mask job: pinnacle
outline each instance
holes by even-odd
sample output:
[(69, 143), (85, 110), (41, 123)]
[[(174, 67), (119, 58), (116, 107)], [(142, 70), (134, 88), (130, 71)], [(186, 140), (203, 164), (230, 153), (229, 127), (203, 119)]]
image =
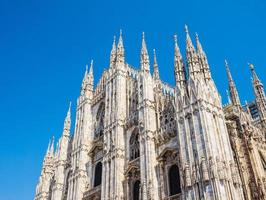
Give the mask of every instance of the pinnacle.
[(185, 33), (188, 34), (189, 34), (188, 26), (185, 24)]
[(67, 116), (70, 116), (72, 103), (70, 100), (69, 104), (68, 113), (67, 111)]
[(118, 46), (119, 48), (123, 48), (123, 42), (122, 33), (122, 29), (120, 29), (120, 33), (119, 37)]
[(91, 75), (93, 75), (93, 60), (91, 60), (90, 68), (89, 73)]
[(157, 62), (156, 51), (157, 50), (153, 49), (154, 59), (154, 65), (157, 65)]

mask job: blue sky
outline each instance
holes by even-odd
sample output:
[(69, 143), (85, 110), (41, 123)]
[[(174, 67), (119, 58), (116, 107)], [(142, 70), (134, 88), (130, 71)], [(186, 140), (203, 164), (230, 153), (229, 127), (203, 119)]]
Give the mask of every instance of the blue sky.
[(126, 62), (138, 68), (141, 40), (141, 32), (144, 31), (151, 58), (153, 48), (156, 48), (160, 74), (163, 80), (173, 85), (174, 81), (173, 70), (173, 34), (178, 33), (180, 47), (184, 56), (184, 25), (188, 24), (193, 40), (195, 31), (199, 34), (203, 47), (207, 54), (212, 73), (225, 104), (225, 90), (227, 86), (224, 59), (227, 58), (234, 78), (242, 100), (252, 100), (253, 94), (247, 62), (253, 62), (262, 81), (266, 84), (266, 54), (266, 3), (262, 0), (222, 0), (218, 1), (208, 0), (195, 0), (171, 1), (145, 0), (124, 1), (120, 0), (92, 1), (78, 1), (4, 0), (0, 0), (0, 7), (0, 122), (0, 199), (7, 200), (26, 200), (33, 199), (36, 185), (41, 169), (42, 160), (46, 150), (49, 138), (54, 135), (57, 140), (61, 135), (63, 123), (69, 101), (76, 102), (85, 68), (85, 64), (94, 59), (94, 67), (95, 79), (97, 81), (104, 68), (108, 66), (109, 56), (113, 35), (119, 35), (119, 29), (123, 28), (124, 42), (126, 53)]

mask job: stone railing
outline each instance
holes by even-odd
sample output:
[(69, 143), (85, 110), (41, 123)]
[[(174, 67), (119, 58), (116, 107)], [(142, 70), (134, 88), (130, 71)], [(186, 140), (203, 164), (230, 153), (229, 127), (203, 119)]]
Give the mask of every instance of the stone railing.
[(100, 199), (101, 195), (101, 185), (97, 186), (84, 192), (83, 200), (96, 199)]
[(166, 197), (165, 200), (181, 200), (181, 193), (177, 194), (176, 194), (169, 197)]

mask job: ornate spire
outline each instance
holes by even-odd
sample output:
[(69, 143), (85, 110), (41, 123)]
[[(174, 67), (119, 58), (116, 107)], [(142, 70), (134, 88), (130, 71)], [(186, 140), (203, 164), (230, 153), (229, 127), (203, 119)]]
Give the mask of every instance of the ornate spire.
[(199, 39), (199, 35), (196, 33), (195, 32), (196, 38), (196, 43), (197, 51), (200, 55), (201, 54), (205, 55), (205, 52), (204, 52), (201, 44)]
[(122, 35), (122, 31), (120, 28), (120, 34), (118, 43), (117, 48), (117, 62), (120, 63), (124, 63), (125, 61), (124, 48)]
[(87, 78), (88, 70), (88, 64), (86, 64), (85, 67), (85, 71), (83, 79), (83, 83), (85, 83)]
[(91, 62), (88, 76), (88, 84), (93, 87), (94, 78), (93, 71), (93, 60), (91, 60)]
[(46, 156), (50, 153), (51, 143), (51, 139), (49, 139), (48, 148), (47, 146)]
[(114, 35), (112, 47), (110, 55), (110, 65), (112, 68), (115, 64), (116, 60), (117, 47), (116, 46), (116, 38)]
[(231, 101), (230, 95), (228, 90), (226, 90), (226, 94), (228, 102), (229, 104), (233, 103)]
[(232, 105), (236, 105), (240, 106), (241, 105), (240, 102), (239, 96), (234, 82), (231, 74), (227, 60), (225, 60), (226, 71), (227, 73), (229, 84), (229, 90), (231, 102), (234, 104)]
[(149, 72), (150, 70), (149, 56), (148, 53), (146, 44), (145, 39), (145, 34), (143, 31), (142, 36), (142, 41), (141, 56), (141, 68), (144, 72), (145, 71)]
[(93, 78), (93, 60), (91, 60), (90, 68), (89, 72), (89, 76), (92, 76)]
[(266, 127), (266, 99), (264, 90), (263, 85), (259, 79), (255, 71), (254, 65), (253, 64), (249, 64), (250, 69), (252, 74), (253, 86), (254, 91), (256, 100), (256, 102), (259, 112), (260, 118), (265, 129)]
[(88, 63), (87, 65), (86, 63), (84, 76), (82, 82), (81, 90), (84, 90), (87, 84), (87, 80), (88, 70)]
[(253, 83), (261, 85), (263, 85), (259, 79), (255, 71), (254, 65), (249, 63), (248, 62), (252, 75)]
[(192, 53), (192, 54), (196, 52), (195, 49), (195, 48), (192, 42), (191, 38), (189, 34), (188, 26), (186, 24), (185, 26), (186, 40), (186, 51)]
[(54, 153), (54, 137), (53, 135), (50, 145), (49, 153), (52, 157)]
[(186, 80), (186, 76), (185, 67), (182, 58), (182, 54), (181, 56), (180, 50), (178, 46), (177, 39), (177, 35), (174, 35), (174, 69), (175, 75), (176, 85), (180, 86), (179, 87), (184, 84)]
[(159, 73), (157, 60), (156, 55), (156, 51), (157, 50), (153, 49), (154, 59), (154, 71), (153, 76), (155, 80), (159, 80), (160, 78), (159, 77)]
[(82, 83), (81, 90), (81, 95), (84, 95), (86, 91), (91, 90), (89, 91), (93, 91), (93, 84), (94, 80), (93, 71), (93, 60), (91, 60), (91, 62), (89, 72), (88, 71), (88, 66), (86, 63), (86, 68), (84, 76)]
[(71, 120), (71, 103), (70, 101), (68, 111), (64, 122), (64, 126), (63, 135), (69, 136), (70, 134)]
[(196, 78), (196, 76), (200, 71), (198, 63), (198, 60), (195, 48), (193, 45), (192, 41), (190, 37), (187, 25), (185, 25), (186, 39), (186, 53), (187, 61), (189, 69), (189, 73), (190, 77), (195, 78)]
[(211, 75), (208, 62), (206, 55), (204, 51), (200, 42), (198, 34), (196, 32), (196, 42), (198, 58), (201, 70), (204, 76), (204, 79), (207, 80), (211, 79)]

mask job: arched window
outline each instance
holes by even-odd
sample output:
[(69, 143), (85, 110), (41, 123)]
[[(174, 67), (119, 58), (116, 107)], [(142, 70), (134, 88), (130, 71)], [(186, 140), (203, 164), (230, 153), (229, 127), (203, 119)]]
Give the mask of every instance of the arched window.
[(130, 147), (130, 160), (133, 160), (139, 157), (140, 156), (139, 145), (139, 134), (137, 130), (135, 130), (131, 135), (129, 143)]
[(134, 183), (133, 188), (133, 200), (139, 200), (140, 190), (140, 181), (138, 180)]
[(169, 170), (168, 176), (169, 182), (169, 195), (171, 196), (176, 194), (181, 193), (180, 179), (179, 170), (177, 165), (172, 165)]
[(173, 105), (171, 101), (167, 102), (166, 101), (161, 111), (160, 112), (159, 118), (160, 120), (160, 125), (161, 131), (162, 133), (170, 135), (172, 137), (176, 136), (177, 128), (176, 130), (176, 126), (175, 113), (174, 115), (175, 110)]
[(103, 135), (104, 125), (105, 110), (105, 106), (104, 103), (101, 103), (98, 109), (96, 117), (95, 128), (95, 138), (97, 138)]
[(94, 187), (95, 187), (101, 184), (102, 174), (102, 163), (100, 162), (98, 162), (95, 168), (94, 179)]

